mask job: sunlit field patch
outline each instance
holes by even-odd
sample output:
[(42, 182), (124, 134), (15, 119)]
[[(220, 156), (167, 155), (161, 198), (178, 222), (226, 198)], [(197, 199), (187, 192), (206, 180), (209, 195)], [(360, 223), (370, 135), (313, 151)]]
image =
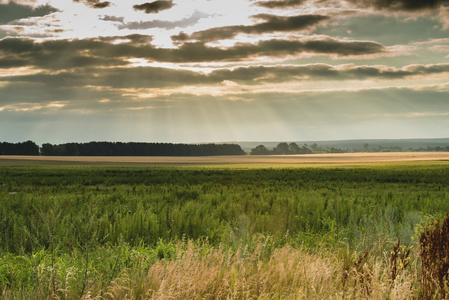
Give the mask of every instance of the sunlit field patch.
[(0, 156), (0, 165), (7, 166), (45, 165), (49, 166), (56, 165), (121, 166), (148, 166), (179, 167), (183, 166), (200, 167), (231, 167), (244, 168), (279, 167), (283, 168), (290, 167), (334, 167), (339, 166), (344, 167), (378, 165), (407, 165), (420, 164), (425, 161), (428, 164), (436, 164), (449, 163), (449, 152), (391, 152), (389, 153), (348, 153), (326, 154), (290, 155), (281, 155), (253, 156), (249, 155), (237, 156), (199, 156), (179, 157), (167, 156), (163, 157), (147, 156), (143, 157), (127, 156), (89, 156), (91, 157), (82, 156)]

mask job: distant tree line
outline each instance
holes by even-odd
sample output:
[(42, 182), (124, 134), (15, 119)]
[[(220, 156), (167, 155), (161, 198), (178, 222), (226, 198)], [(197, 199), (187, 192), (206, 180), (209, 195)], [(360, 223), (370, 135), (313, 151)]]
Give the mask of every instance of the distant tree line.
[[(56, 144), (45, 143), (40, 147), (32, 141), (15, 143), (0, 142), (0, 155), (34, 155), (57, 156), (201, 156), (234, 155), (242, 155), (246, 154), (239, 144), (177, 144), (169, 143), (105, 142), (74, 143)], [(271, 150), (263, 145), (259, 145), (250, 151), (250, 155), (281, 155), (304, 154), (331, 153), (366, 152), (398, 152), (402, 151), (413, 152), (449, 152), (449, 146), (422, 147), (413, 149), (412, 148), (404, 149), (398, 146), (382, 147), (384, 146), (372, 147), (367, 143), (363, 144), (363, 149), (342, 149), (334, 147), (320, 147), (316, 142), (309, 146), (305, 144), (301, 147), (294, 142), (290, 143), (282, 142)]]
[(281, 155), (304, 154), (340, 153), (369, 152), (422, 152), (426, 151), (431, 152), (449, 152), (449, 146), (443, 147), (438, 146), (434, 147), (421, 148), (413, 149), (412, 148), (406, 149), (401, 148), (403, 147), (395, 146), (387, 147), (379, 146), (376, 148), (370, 148), (370, 145), (367, 143), (363, 144), (363, 149), (342, 149), (334, 147), (319, 147), (317, 143), (310, 145), (304, 144), (301, 148), (295, 143), (290, 143), (282, 142), (272, 149), (269, 149), (263, 145), (259, 145), (252, 149), (250, 152), (251, 155)]
[(310, 146), (304, 144), (301, 148), (298, 144), (294, 143), (289, 143), (281, 142), (274, 148), (270, 150), (263, 145), (259, 145), (251, 150), (250, 155), (286, 155), (301, 154), (324, 153), (342, 153), (347, 151), (337, 148), (333, 147), (322, 149), (315, 143)]
[(284, 142), (283, 143), (279, 143), (276, 147), (271, 150), (267, 149), (264, 145), (259, 145), (253, 149), (251, 150), (250, 154), (253, 155), (271, 155), (269, 154), (278, 155), (299, 154), (309, 154), (313, 152), (308, 148), (306, 144), (300, 148), (296, 143), (292, 143), (288, 144)]
[[(421, 147), (417, 148), (408, 148), (404, 149), (403, 147), (397, 146), (393, 146), (385, 147), (380, 145), (376, 147), (371, 148), (369, 144), (365, 143), (363, 146), (364, 148), (364, 152), (449, 152), (449, 146), (444, 147), (438, 146), (433, 147), (429, 146), (425, 147), (426, 148)], [(360, 150), (356, 151), (357, 150), (352, 150), (350, 151), (345, 151), (348, 152), (360, 152)]]
[(427, 148), (423, 148), (421, 147), (413, 151), (424, 152), (449, 152), (449, 146), (443, 147), (438, 146), (434, 147), (432, 147), (428, 146)]
[(68, 143), (56, 145), (46, 143), (41, 146), (41, 155), (48, 156), (204, 156), (227, 155), (244, 155), (245, 153), (239, 145), (235, 144), (183, 144), (161, 143), (144, 143), (130, 142), (126, 143), (120, 142), (91, 142), (87, 143)]
[(0, 155), (39, 155), (39, 146), (33, 142), (31, 141), (25, 141), (27, 142), (12, 143), (4, 142), (0, 142)]

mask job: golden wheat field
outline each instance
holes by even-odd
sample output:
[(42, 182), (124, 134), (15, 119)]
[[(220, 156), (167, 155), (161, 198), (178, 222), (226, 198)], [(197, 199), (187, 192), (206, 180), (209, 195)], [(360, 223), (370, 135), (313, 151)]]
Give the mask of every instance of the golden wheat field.
[(386, 153), (346, 153), (324, 154), (290, 155), (263, 155), (253, 156), (249, 155), (237, 156), (128, 156), (0, 156), (0, 164), (7, 165), (34, 163), (39, 164), (54, 164), (101, 163), (137, 164), (192, 165), (253, 165), (288, 165), (319, 164), (362, 164), (424, 162), (439, 161), (437, 162), (449, 161), (449, 152), (388, 152)]

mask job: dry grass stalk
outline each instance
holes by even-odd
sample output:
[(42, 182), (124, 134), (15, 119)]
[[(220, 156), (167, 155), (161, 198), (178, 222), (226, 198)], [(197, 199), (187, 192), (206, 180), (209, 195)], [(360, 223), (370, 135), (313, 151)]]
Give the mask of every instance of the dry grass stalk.
[(400, 243), (400, 239), (398, 239), (398, 241), (393, 247), (393, 249), (390, 256), (390, 267), (391, 281), (393, 285), (393, 283), (397, 277), (399, 272), (400, 272), (408, 267), (410, 262), (410, 248), (407, 248), (401, 247)]
[(147, 299), (286, 299), (307, 299), (311, 297), (319, 299), (337, 298), (337, 284), (334, 279), (338, 276), (338, 269), (333, 266), (337, 265), (330, 259), (287, 246), (274, 251), (269, 259), (265, 261), (261, 259), (261, 250), (259, 249), (250, 254), (243, 251), (233, 254), (220, 248), (216, 249), (211, 249), (205, 254), (201, 254), (201, 249), (189, 243), (185, 252), (172, 260), (161, 260), (152, 265), (145, 279), (145, 293), (138, 295), (132, 291), (133, 283), (126, 281), (115, 281), (110, 288), (106, 298), (111, 299), (126, 299), (132, 295), (136, 298)]
[(372, 275), (368, 265), (368, 252), (366, 249), (363, 253), (358, 256), (355, 260), (351, 260), (345, 259), (343, 266), (342, 282), (343, 284), (343, 296), (345, 297), (347, 288), (352, 290), (352, 297), (354, 298), (361, 297), (365, 298), (370, 296), (371, 292)]
[(435, 298), (440, 299), (447, 299), (449, 296), (448, 270), (449, 272), (449, 215), (448, 213), (441, 226), (440, 224), (440, 220), (438, 219), (426, 227), (421, 234), (419, 242), (420, 242), (420, 255), (422, 263), (421, 282), (421, 288), (420, 299), (431, 299)]
[[(151, 266), (147, 275), (142, 278), (129, 273), (112, 284), (104, 298), (111, 299), (413, 299), (414, 278), (412, 273), (405, 271), (397, 272), (395, 281), (391, 283), (391, 272), (389, 260), (376, 258), (365, 251), (353, 259), (346, 273), (341, 273), (341, 259), (329, 252), (313, 253), (287, 246), (276, 250), (266, 259), (262, 258), (263, 249), (258, 248), (252, 253), (242, 251), (234, 254), (221, 248), (212, 248), (204, 255), (204, 250), (189, 242), (187, 249), (171, 260), (160, 260)], [(346, 275), (346, 285), (341, 284)]]

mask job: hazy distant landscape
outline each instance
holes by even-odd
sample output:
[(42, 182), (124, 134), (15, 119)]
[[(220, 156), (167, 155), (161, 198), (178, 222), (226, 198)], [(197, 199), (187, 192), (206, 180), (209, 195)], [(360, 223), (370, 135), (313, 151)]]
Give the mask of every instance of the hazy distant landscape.
[[(290, 141), (287, 143), (294, 142), (300, 146), (305, 144), (309, 146), (316, 143), (319, 146), (325, 148), (329, 148), (333, 147), (345, 150), (349, 150), (364, 151), (368, 150), (375, 151), (379, 149), (379, 147), (384, 148), (400, 147), (402, 151), (423, 149), (424, 150), (429, 147), (435, 148), (436, 147), (446, 148), (449, 144), (449, 138), (438, 138), (436, 139), (366, 139), (346, 140), (324, 141)], [(247, 152), (259, 145), (263, 145), (269, 148), (274, 148), (281, 142), (261, 142), (255, 141), (253, 142), (238, 142), (242, 149)], [(368, 149), (364, 148), (365, 143), (369, 145)]]

